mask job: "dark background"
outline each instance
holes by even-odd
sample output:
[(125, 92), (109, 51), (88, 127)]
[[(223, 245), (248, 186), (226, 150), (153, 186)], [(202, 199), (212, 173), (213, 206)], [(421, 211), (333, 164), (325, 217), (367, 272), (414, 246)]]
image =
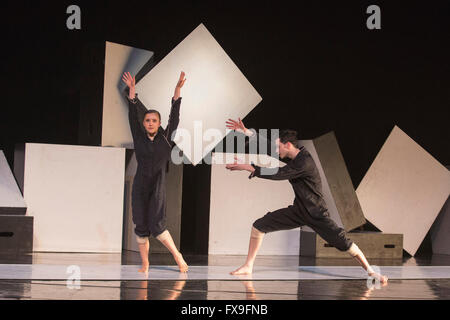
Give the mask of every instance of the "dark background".
[[(359, 184), (393, 127), (397, 125), (441, 163), (450, 164), (449, 142), (450, 70), (450, 1), (309, 1), (295, 4), (265, 1), (189, 1), (177, 2), (129, 1), (123, 2), (101, 1), (9, 1), (2, 5), (3, 57), (3, 99), (0, 126), (0, 146), (12, 166), (14, 145), (20, 142), (79, 144), (80, 89), (88, 80), (82, 73), (82, 53), (87, 44), (110, 41), (154, 51), (157, 59), (162, 59), (200, 23), (204, 24), (264, 99), (244, 120), (247, 127), (262, 128), (290, 128), (299, 131), (301, 139), (311, 139), (334, 129), (355, 187)], [(75, 3), (81, 7), (81, 30), (67, 30), (66, 25), (66, 7)], [(381, 7), (381, 30), (367, 30), (366, 25), (366, 7), (375, 3)], [(93, 74), (91, 79), (103, 79), (103, 74)], [(99, 90), (97, 100), (101, 102), (103, 93)]]

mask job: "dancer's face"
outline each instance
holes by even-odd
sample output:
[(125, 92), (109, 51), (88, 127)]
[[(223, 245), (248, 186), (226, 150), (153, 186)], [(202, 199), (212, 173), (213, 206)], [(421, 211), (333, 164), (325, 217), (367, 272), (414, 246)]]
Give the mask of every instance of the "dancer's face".
[(160, 120), (157, 113), (147, 113), (145, 116), (143, 123), (146, 132), (152, 135), (156, 134), (160, 125)]
[(276, 150), (279, 154), (280, 158), (282, 158), (282, 159), (286, 157), (290, 149), (289, 148), (289, 142), (288, 142), (285, 144), (281, 142), (280, 143), (280, 139), (277, 139), (276, 142)]

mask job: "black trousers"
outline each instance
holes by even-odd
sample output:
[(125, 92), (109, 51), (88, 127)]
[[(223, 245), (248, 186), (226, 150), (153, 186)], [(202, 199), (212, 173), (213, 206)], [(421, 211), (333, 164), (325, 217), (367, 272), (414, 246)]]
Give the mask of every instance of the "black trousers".
[(353, 242), (347, 238), (345, 230), (337, 226), (337, 225), (329, 216), (328, 210), (317, 217), (313, 217), (308, 213), (293, 205), (289, 206), (272, 212), (269, 212), (261, 218), (256, 220), (253, 225), (256, 229), (264, 233), (272, 232), (276, 231), (293, 229), (302, 226), (308, 226), (311, 228), (320, 236), (331, 245), (341, 251), (345, 251), (349, 249)]
[(141, 237), (146, 237), (151, 236), (156, 237), (166, 230), (166, 216), (165, 212), (166, 206), (166, 196), (165, 173), (163, 170), (158, 175), (151, 178), (136, 174), (133, 182), (132, 197), (132, 215), (135, 226), (135, 234)]

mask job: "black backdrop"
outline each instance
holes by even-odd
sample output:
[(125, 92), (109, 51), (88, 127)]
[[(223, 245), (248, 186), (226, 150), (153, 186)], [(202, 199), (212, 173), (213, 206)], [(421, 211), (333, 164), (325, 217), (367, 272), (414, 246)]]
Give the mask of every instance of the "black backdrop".
[[(302, 139), (310, 139), (334, 129), (354, 184), (358, 185), (395, 123), (444, 165), (450, 164), (448, 119), (450, 102), (450, 1), (308, 1), (295, 4), (264, 1), (251, 2), (241, 1), (125, 2), (101, 1), (8, 1), (2, 10), (3, 52), (3, 98), (1, 118), (0, 145), (12, 165), (14, 144), (18, 142), (40, 142), (77, 144), (80, 113), (80, 89), (84, 80), (81, 76), (82, 51), (86, 44), (107, 40), (154, 51), (157, 59), (161, 59), (201, 22), (205, 25), (262, 96), (264, 100), (244, 119), (247, 126), (258, 128), (290, 128), (298, 130)], [(66, 28), (66, 7), (77, 3), (81, 9), (81, 30), (71, 31)], [(368, 16), (366, 9), (372, 3), (381, 7), (381, 30), (368, 30), (365, 23)], [(102, 75), (91, 75), (102, 80)]]
[[(24, 142), (79, 144), (80, 92), (83, 85), (102, 80), (103, 74), (82, 75), (82, 53), (87, 44), (111, 41), (154, 51), (157, 59), (162, 59), (169, 52), (200, 23), (204, 24), (264, 99), (244, 120), (249, 128), (290, 128), (299, 131), (301, 139), (309, 139), (334, 130), (354, 184), (356, 188), (395, 124), (444, 165), (450, 164), (449, 139), (450, 73), (450, 1), (296, 1), (295, 5), (278, 1), (159, 1), (124, 1), (9, 1), (2, 4), (3, 100), (0, 117), (0, 148), (5, 151), (8, 161), (12, 166), (14, 143)], [(66, 7), (75, 3), (81, 7), (81, 30), (71, 31), (66, 28)], [(367, 30), (366, 25), (366, 9), (372, 3), (381, 7), (381, 30)], [(99, 82), (97, 102), (102, 100), (102, 90)]]

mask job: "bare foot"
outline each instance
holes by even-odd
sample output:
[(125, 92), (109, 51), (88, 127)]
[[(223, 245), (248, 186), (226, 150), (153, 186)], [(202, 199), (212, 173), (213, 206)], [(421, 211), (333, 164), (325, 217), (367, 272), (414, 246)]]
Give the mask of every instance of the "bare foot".
[(180, 272), (184, 273), (188, 271), (188, 266), (183, 257), (181, 253), (178, 253), (180, 254), (174, 256), (176, 262), (179, 268)]
[(142, 263), (142, 265), (141, 269), (137, 270), (142, 273), (147, 273), (149, 268), (149, 264), (148, 262), (146, 263)]
[(369, 276), (374, 278), (379, 281), (383, 284), (387, 284), (388, 280), (388, 277), (377, 273), (375, 272), (371, 273), (369, 273)]
[(252, 266), (251, 266), (244, 264), (244, 265), (235, 270), (229, 273), (232, 275), (247, 275), (252, 274)]

